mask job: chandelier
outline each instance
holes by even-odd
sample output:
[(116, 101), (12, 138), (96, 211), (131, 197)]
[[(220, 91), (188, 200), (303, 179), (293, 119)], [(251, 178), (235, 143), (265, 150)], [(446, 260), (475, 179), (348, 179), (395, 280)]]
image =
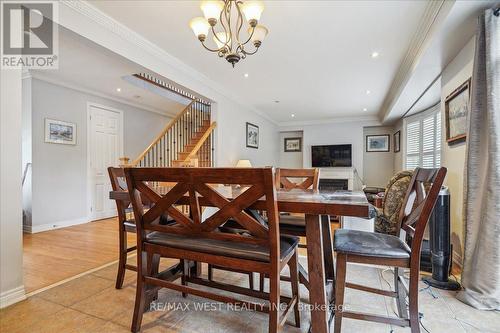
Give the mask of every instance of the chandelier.
[[(217, 1), (202, 1), (201, 8), (205, 17), (199, 17), (193, 18), (190, 22), (190, 26), (194, 33), (205, 49), (212, 52), (217, 53), (218, 57), (224, 58), (234, 67), (237, 62), (249, 55), (253, 55), (257, 52), (268, 32), (267, 28), (258, 24), (264, 7), (260, 1), (221, 0)], [(206, 44), (207, 37), (210, 31), (217, 48), (212, 48)], [(243, 29), (248, 32), (241, 37), (241, 31), (245, 22), (243, 18), (243, 13), (249, 28)], [(253, 50), (245, 49), (250, 41), (254, 45)]]

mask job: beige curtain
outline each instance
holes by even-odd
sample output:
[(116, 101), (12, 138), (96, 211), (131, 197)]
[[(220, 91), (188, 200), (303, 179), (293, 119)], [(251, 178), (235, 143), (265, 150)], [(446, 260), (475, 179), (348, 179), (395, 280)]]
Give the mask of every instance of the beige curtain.
[(500, 310), (500, 19), (494, 9), (489, 9), (479, 18), (476, 39), (476, 47), (472, 85), (471, 106), (467, 138), (467, 157), (466, 161), (464, 198), (465, 206), (465, 238), (464, 267), (462, 275), (462, 282), (464, 289), (457, 296), (460, 300), (478, 309), (491, 310)]

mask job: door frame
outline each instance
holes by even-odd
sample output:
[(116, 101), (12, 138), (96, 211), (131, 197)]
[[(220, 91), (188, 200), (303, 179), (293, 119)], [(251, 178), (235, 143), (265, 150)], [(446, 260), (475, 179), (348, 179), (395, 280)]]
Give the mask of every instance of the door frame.
[(119, 114), (119, 121), (120, 125), (119, 136), (120, 140), (119, 149), (119, 156), (124, 156), (124, 124), (123, 111), (109, 106), (93, 102), (87, 102), (87, 112), (86, 116), (87, 134), (87, 160), (86, 164), (87, 174), (87, 194), (86, 196), (87, 200), (86, 211), (87, 219), (89, 222), (93, 221), (92, 210), (91, 212), (92, 196), (92, 184), (91, 161), (91, 129), (90, 122), (91, 108), (94, 107), (117, 113)]

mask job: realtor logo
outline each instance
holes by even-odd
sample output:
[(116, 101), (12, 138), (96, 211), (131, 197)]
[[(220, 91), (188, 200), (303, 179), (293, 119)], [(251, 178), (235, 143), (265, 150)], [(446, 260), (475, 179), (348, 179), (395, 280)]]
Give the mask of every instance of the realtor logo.
[(1, 68), (21, 68), (19, 67), (42, 69), (57, 69), (58, 33), (58, 26), (55, 22), (57, 11), (57, 2), (45, 1), (2, 1), (1, 6), (2, 27), (1, 38), (2, 51), (1, 56)]

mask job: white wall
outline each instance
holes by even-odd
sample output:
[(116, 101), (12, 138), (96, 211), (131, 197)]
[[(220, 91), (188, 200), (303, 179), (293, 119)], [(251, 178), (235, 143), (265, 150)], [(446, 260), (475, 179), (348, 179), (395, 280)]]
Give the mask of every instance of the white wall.
[(353, 165), (357, 170), (359, 175), (363, 175), (363, 160), (364, 144), (363, 127), (368, 126), (375, 126), (379, 124), (378, 121), (363, 120), (355, 121), (344, 121), (340, 120), (337, 122), (330, 122), (322, 124), (318, 124), (298, 126), (288, 126), (279, 128), (282, 131), (303, 131), (303, 167), (311, 167), (311, 146), (316, 145), (351, 144), (352, 144), (352, 161)]
[[(134, 158), (145, 149), (162, 129), (170, 119), (165, 116), (133, 107), (100, 97), (33, 78), (31, 83), (32, 87), (32, 157), (33, 161), (32, 174), (32, 214), (31, 228), (27, 225), (27, 229), (33, 232), (51, 229), (53, 225), (65, 225), (87, 221), (88, 210), (87, 199), (87, 103), (91, 102), (111, 107), (123, 111), (124, 121), (124, 155)], [(77, 145), (66, 145), (46, 143), (44, 139), (44, 124), (45, 118), (77, 123)]]
[[(363, 133), (364, 146), (363, 153), (363, 159), (364, 181), (367, 186), (385, 187), (394, 173), (394, 148), (393, 131), (392, 127), (386, 127), (379, 126), (375, 127), (365, 127)], [(366, 135), (384, 135), (386, 134), (390, 135), (390, 148), (389, 152), (366, 152)]]
[(292, 138), (303, 137), (303, 131), (289, 131), (283, 132), (283, 131), (279, 133), (279, 141), (280, 139), (279, 148), (279, 166), (286, 168), (302, 168), (303, 164), (303, 152), (284, 152), (284, 142), (285, 138)]
[(22, 191), (21, 187), (22, 165), (22, 95), (21, 70), (2, 69), (0, 77), (0, 308), (25, 298), (23, 283), (22, 256)]
[(462, 262), (463, 240), (463, 197), (464, 175), (465, 156), (466, 148), (465, 142), (449, 146), (446, 142), (445, 113), (444, 102), (447, 96), (464, 82), (472, 76), (475, 44), (475, 38), (472, 38), (445, 69), (442, 74), (441, 101), (442, 125), (442, 165), (448, 168), (445, 185), (449, 187), (451, 195), (451, 223), (452, 241), (455, 259), (460, 263)]
[[(277, 164), (278, 158), (278, 147), (279, 135), (277, 126), (255, 113), (243, 108), (230, 100), (222, 97), (214, 107), (213, 118), (217, 121), (216, 134), (216, 166), (225, 167), (235, 166), (239, 159), (249, 159), (254, 167), (263, 166), (273, 166)], [(246, 147), (246, 122), (259, 126), (259, 149)]]

